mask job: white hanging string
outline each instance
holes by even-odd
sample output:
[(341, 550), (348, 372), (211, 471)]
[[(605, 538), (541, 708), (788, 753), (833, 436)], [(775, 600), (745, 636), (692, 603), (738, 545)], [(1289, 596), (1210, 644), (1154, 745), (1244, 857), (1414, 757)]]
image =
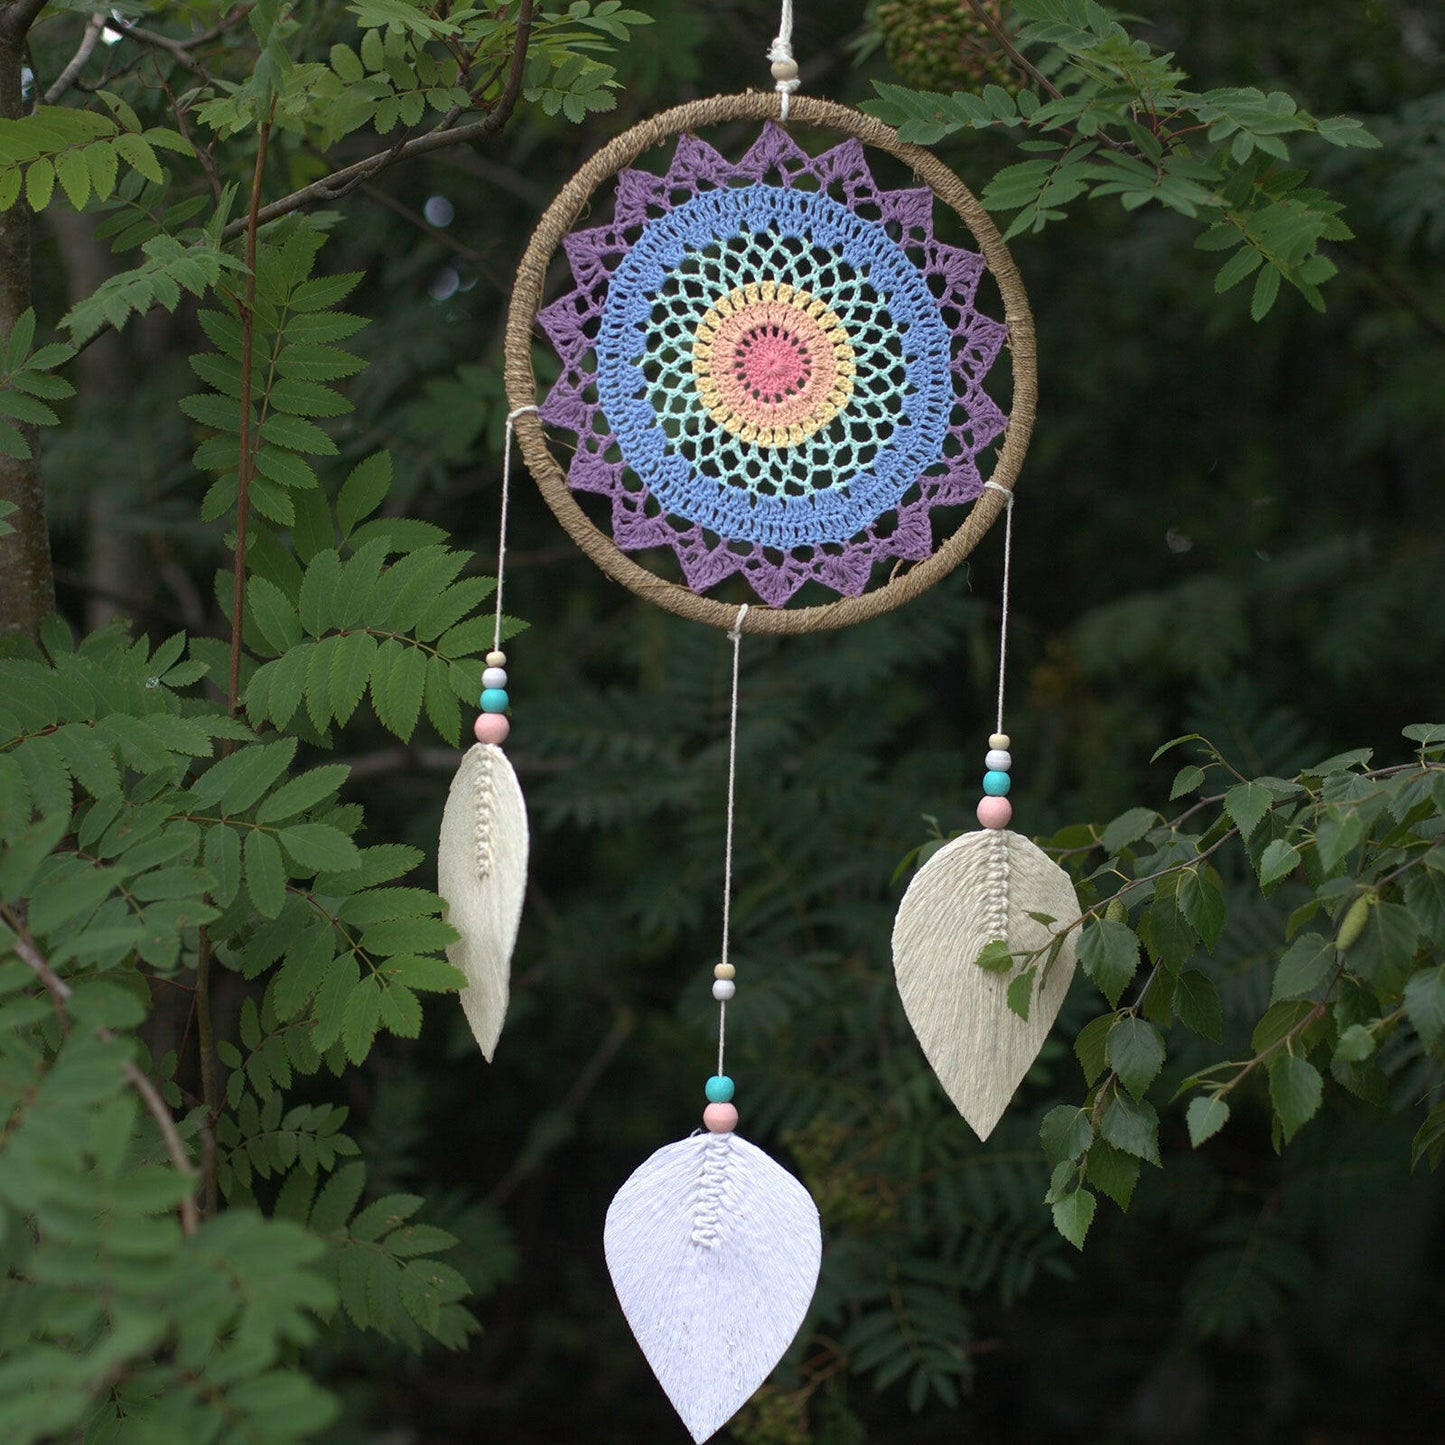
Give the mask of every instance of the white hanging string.
[(1006, 515), (1005, 530), (997, 694), (996, 733), (1003, 733), (1006, 656), (1010, 600), (1010, 580), (1012, 532), (1012, 518), (1014, 495), (1011, 490), (993, 481), (987, 481), (984, 486), (1002, 493), (1004, 498)]
[(782, 0), (779, 30), (770, 47), (768, 53), (776, 90), (781, 95), (781, 119), (786, 123), (789, 113), (789, 96), (800, 87), (798, 67), (792, 52), (793, 0)]
[[(743, 623), (749, 609), (749, 604), (742, 604), (733, 628), (726, 634), (733, 645), (727, 781), (721, 951), (720, 962), (723, 966), (729, 963), (730, 926), (735, 808), (735, 789), (739, 692), (740, 647)], [(717, 1075), (724, 1075), (726, 1000), (719, 1000), (719, 1025)]]
[(524, 414), (539, 410), (534, 404), (513, 409), (506, 417), (502, 474), (498, 553), (495, 596), (494, 650), (500, 650), (503, 613), (503, 596), (510, 489), (510, 474), (513, 434), (516, 419)]

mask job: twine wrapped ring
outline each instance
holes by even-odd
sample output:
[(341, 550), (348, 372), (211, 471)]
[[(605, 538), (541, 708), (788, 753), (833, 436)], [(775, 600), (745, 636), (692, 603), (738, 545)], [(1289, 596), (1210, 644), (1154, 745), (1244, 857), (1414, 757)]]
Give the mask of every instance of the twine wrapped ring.
[[(967, 253), (934, 242), (925, 217), (929, 275), (902, 264), (903, 248), (826, 195), (827, 175), (815, 190), (753, 187), (778, 214), (800, 213), (862, 264), (807, 260), (792, 271), (817, 286), (749, 280), (754, 238), (728, 230), (749, 188), (713, 182), (676, 208), (667, 191), (674, 178), (621, 172), (645, 150), (701, 126), (739, 120), (778, 121), (782, 106), (777, 93), (751, 93), (686, 103), (628, 129), (580, 168), (542, 216), (517, 271), (505, 341), (505, 385), (525, 462), (558, 521), (596, 566), (634, 593), (685, 618), (728, 630), (738, 625), (738, 608), (646, 570), (586, 516), (572, 489), (618, 493), (616, 449), (646, 481), (646, 514), (631, 495), (621, 497), (633, 547), (673, 544), (687, 576), (699, 589), (731, 571), (745, 573), (766, 605), (747, 608), (743, 632), (806, 633), (858, 623), (917, 597), (965, 559), (1006, 504), (1026, 452), (1037, 404), (1034, 324), (1019, 274), (996, 227), (970, 191), (947, 167), (882, 123), (840, 104), (793, 96), (787, 124), (827, 130), (896, 157), (967, 226), (1004, 301), (1004, 323), (978, 322), (969, 337), (950, 336), (929, 287), (946, 292)], [(543, 290), (549, 265), (567, 237), (574, 270), (601, 271), (629, 246), (620, 222), (591, 234), (572, 231), (597, 189), (612, 177), (640, 184), (656, 183), (649, 204), (665, 214), (608, 279), (612, 296), (589, 312), (579, 290), (543, 314)], [(965, 474), (973, 504), (956, 530), (934, 548), (924, 503), (900, 500), (922, 475), (929, 505), (953, 505)], [(540, 413), (531, 347), (538, 325), (563, 345), (564, 379)], [(863, 166), (863, 199), (905, 232), (917, 221), (912, 192), (879, 192)], [(1012, 356), (1012, 397), (1006, 418), (984, 393), (979, 380), (1001, 344)], [(667, 526), (680, 466), (687, 481), (713, 482), (715, 496), (678, 511), (691, 527)], [(548, 419), (579, 434), (571, 481), (547, 441)], [(897, 515), (893, 534), (867, 532), (872, 548), (852, 562), (837, 543), (885, 515)], [(848, 595), (821, 605), (783, 606), (795, 588), (815, 578)], [(707, 305), (676, 260), (690, 245), (711, 267)], [(725, 523), (742, 514), (754, 529), (747, 561)], [(973, 457), (1000, 434), (1004, 438), (984, 486)], [(806, 574), (761, 561), (791, 549), (811, 560)], [(566, 376), (595, 341), (599, 363), (597, 376)], [(941, 377), (911, 353), (950, 355), (952, 374)], [(861, 591), (873, 566), (897, 558), (886, 583)], [(954, 380), (966, 388), (977, 413), (957, 419)], [(672, 410), (658, 417), (640, 393), (654, 385)], [(670, 307), (686, 313), (689, 347), (680, 348)], [(690, 474), (665, 426), (676, 415)]]

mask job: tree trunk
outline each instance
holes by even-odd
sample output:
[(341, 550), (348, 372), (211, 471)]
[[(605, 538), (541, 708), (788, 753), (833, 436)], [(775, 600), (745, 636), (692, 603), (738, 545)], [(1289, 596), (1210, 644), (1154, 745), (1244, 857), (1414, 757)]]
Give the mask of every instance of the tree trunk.
[[(0, 456), (0, 497), (17, 508), (5, 519), (14, 530), (0, 538), (0, 634), (17, 633), (38, 640), (41, 622), (55, 610), (54, 583), (40, 467), (34, 455), (37, 442), (36, 428), (24, 424), (19, 429), (33, 451), (29, 460)], [(17, 319), (31, 304), (30, 251), (30, 213), (23, 197), (0, 215), (0, 334), (8, 337)], [(41, 6), (28, 0), (12, 0), (0, 9), (0, 118), (21, 118), (30, 109), (24, 94), (25, 36)]]

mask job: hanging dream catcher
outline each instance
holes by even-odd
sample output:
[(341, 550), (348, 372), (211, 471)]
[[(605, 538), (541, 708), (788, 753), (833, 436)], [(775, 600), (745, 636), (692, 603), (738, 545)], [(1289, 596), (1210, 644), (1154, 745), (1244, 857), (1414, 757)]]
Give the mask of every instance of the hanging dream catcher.
[[(646, 600), (726, 631), (733, 648), (721, 953), (711, 986), (720, 1011), (716, 1071), (705, 1080), (702, 1129), (653, 1153), (622, 1186), (607, 1214), (604, 1250), (622, 1308), (659, 1381), (698, 1442), (719, 1429), (764, 1381), (803, 1324), (822, 1256), (818, 1211), (801, 1183), (742, 1136), (725, 1057), (727, 1010), (739, 986), (728, 952), (740, 640), (745, 633), (805, 633), (857, 623), (919, 596), (960, 562), (1007, 508), (1032, 427), (1035, 393), (1032, 320), (1016, 269), (988, 216), (949, 169), (878, 122), (840, 105), (799, 97), (784, 33), (771, 54), (781, 93), (714, 98), (670, 110), (623, 133), (577, 172), (542, 218), (518, 271), (507, 334), (508, 451), (503, 480), (504, 518), (513, 426), (528, 467), (558, 520), (599, 568)], [(990, 741), (979, 831), (955, 839), (920, 868), (901, 905), (894, 936), (895, 970), (906, 1010), (934, 1070), (975, 1131), (987, 1135), (1041, 1044), (1074, 969), (1071, 940), (1056, 948), (1024, 1021), (1004, 1003), (1011, 971), (976, 967), (985, 944), (1022, 956), (1045, 950), (1078, 910), (1066, 875), (1027, 839), (1006, 829), (1011, 758), (1002, 728), (1002, 634), (998, 730)], [(476, 738), (454, 782), (442, 828), (441, 889), (461, 938), (451, 955), (469, 979), (462, 1003), (489, 1059), (507, 1006), (507, 972), (525, 885), (526, 823), (519, 789), (501, 748), (508, 731), (505, 657), (489, 654)], [(558, 380), (539, 390), (531, 356), (538, 341), (556, 353)], [(892, 187), (874, 179), (878, 161), (912, 178)], [(1000, 315), (978, 293), (987, 274), (1003, 301)], [(713, 145), (695, 132), (725, 125), (728, 139)], [(944, 241), (961, 219), (973, 244)], [(501, 643), (500, 564), (496, 640)]]

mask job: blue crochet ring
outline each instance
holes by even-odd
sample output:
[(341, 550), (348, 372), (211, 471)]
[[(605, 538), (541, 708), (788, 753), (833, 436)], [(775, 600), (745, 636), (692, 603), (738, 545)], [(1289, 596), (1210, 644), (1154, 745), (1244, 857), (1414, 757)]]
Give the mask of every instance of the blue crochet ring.
[[(626, 463), (666, 512), (729, 537), (782, 549), (847, 542), (896, 507), (923, 472), (941, 456), (954, 403), (950, 334), (923, 274), (884, 228), (818, 192), (756, 184), (705, 191), (648, 223), (612, 278), (596, 343), (598, 396)], [(709, 309), (730, 292), (768, 280), (810, 293), (836, 317), (857, 361), (852, 397), (835, 418), (792, 444), (767, 447), (748, 442), (721, 425), (700, 399), (692, 366), (693, 333)]]

